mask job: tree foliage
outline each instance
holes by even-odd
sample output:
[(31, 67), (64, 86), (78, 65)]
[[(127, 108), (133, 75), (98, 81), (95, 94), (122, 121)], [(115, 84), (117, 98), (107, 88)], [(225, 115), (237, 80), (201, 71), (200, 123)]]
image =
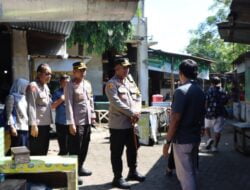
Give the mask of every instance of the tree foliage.
[(232, 61), (238, 57), (241, 54), (249, 50), (249, 46), (240, 44), (228, 43), (224, 42), (220, 37), (218, 31), (217, 24), (226, 20), (229, 13), (230, 9), (231, 0), (214, 0), (214, 2), (210, 9), (214, 14), (213, 16), (209, 16), (205, 21), (200, 24), (196, 30), (191, 31), (192, 36), (186, 50), (190, 54), (196, 56), (203, 57), (214, 60), (216, 63), (212, 65), (212, 72), (226, 72), (232, 70)]
[(131, 26), (130, 22), (76, 22), (69, 38), (67, 41), (67, 45), (70, 47), (75, 44), (78, 44), (84, 46), (87, 51), (87, 53), (98, 53), (100, 54), (107, 50), (113, 49), (119, 52), (124, 50), (125, 46), (125, 42), (129, 37), (131, 33)]

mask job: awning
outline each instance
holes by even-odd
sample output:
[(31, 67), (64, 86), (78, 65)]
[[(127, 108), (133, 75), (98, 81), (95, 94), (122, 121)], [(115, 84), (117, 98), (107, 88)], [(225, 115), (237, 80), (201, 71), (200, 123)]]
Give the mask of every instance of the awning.
[(219, 23), (218, 26), (219, 33), (222, 39), (227, 42), (234, 42), (239, 43), (250, 44), (250, 1), (248, 0), (233, 0), (230, 9), (231, 9), (230, 13), (228, 17), (228, 21), (226, 22)]
[[(153, 59), (148, 59), (148, 70), (155, 71), (159, 72), (172, 73), (176, 75), (180, 74), (179, 73), (179, 70), (177, 66), (173, 67), (173, 71), (172, 72), (171, 63), (166, 62), (164, 61)], [(199, 71), (198, 78), (202, 79), (209, 80), (209, 67), (199, 67)]]
[(233, 23), (235, 24), (228, 22), (218, 23), (219, 33), (220, 35), (223, 40), (227, 42), (233, 42), (246, 44), (250, 44), (250, 22), (249, 24), (245, 23)]
[(16, 22), (39, 21), (121, 21), (130, 20), (135, 14), (137, 8), (138, 0), (0, 0), (0, 22)]

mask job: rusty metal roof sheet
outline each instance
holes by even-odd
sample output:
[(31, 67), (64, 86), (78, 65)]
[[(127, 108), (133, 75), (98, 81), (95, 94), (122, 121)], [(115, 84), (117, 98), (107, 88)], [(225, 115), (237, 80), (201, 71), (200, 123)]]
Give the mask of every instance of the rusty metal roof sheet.
[(27, 30), (32, 30), (36, 31), (45, 32), (56, 34), (61, 34), (67, 36), (69, 36), (71, 32), (74, 25), (74, 22), (49, 22), (43, 21), (45, 22), (20, 22), (10, 23), (11, 27), (15, 28), (19, 28)]

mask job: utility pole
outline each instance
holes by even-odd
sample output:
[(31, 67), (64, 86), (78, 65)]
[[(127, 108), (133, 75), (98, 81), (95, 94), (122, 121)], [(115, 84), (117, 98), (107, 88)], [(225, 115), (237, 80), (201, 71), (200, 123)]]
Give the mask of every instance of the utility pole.
[(141, 11), (141, 17), (138, 17), (137, 30), (137, 34), (140, 38), (141, 40), (138, 46), (137, 51), (137, 63), (138, 79), (139, 87), (141, 91), (142, 97), (142, 101), (146, 103), (144, 104), (148, 105), (149, 102), (147, 101), (149, 100), (148, 93), (149, 93), (148, 88), (148, 66), (147, 62), (148, 58), (148, 50), (147, 31), (147, 20), (144, 16), (144, 0), (140, 0), (139, 2), (139, 6), (138, 6)]
[(175, 80), (174, 77), (174, 68), (173, 63), (174, 65), (174, 60), (172, 56), (171, 63), (171, 77), (170, 75), (171, 81), (171, 93), (170, 91), (171, 98), (172, 100), (175, 88), (174, 84)]

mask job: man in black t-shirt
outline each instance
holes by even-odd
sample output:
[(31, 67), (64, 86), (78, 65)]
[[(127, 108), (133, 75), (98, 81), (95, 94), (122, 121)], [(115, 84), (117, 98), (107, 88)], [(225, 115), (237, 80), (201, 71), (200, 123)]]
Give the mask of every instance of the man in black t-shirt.
[(174, 159), (176, 166), (176, 170), (177, 176), (181, 184), (183, 190), (197, 190), (197, 179), (198, 157), (198, 149), (200, 141), (201, 132), (201, 128), (204, 122), (205, 106), (205, 96), (202, 90), (195, 80), (197, 76), (198, 67), (195, 61), (189, 59), (182, 62), (179, 67), (179, 77), (182, 85), (178, 88), (176, 90), (173, 97), (172, 107), (171, 120), (168, 132), (166, 137), (166, 141), (163, 148), (163, 152), (164, 156), (168, 156), (168, 150), (171, 143), (173, 143)]

